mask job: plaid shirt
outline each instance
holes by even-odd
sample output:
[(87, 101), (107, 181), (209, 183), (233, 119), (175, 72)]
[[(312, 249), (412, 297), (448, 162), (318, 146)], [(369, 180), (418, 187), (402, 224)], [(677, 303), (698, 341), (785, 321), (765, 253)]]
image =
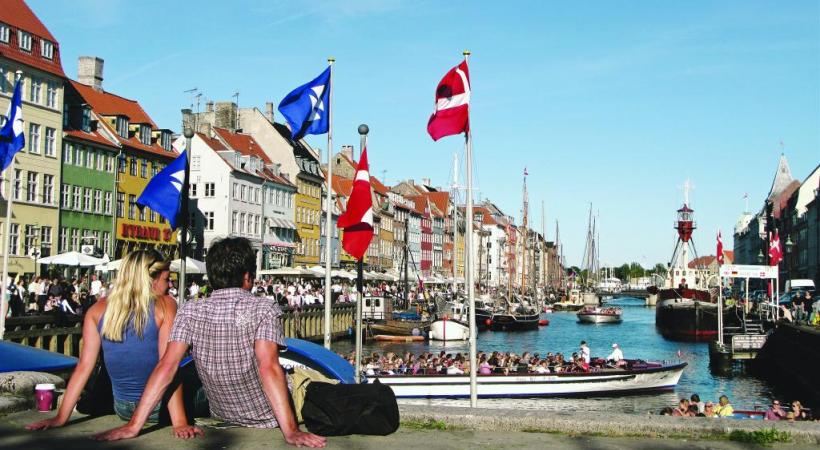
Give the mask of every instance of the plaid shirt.
[(285, 343), (281, 323), (281, 309), (273, 300), (252, 296), (249, 292), (239, 288), (216, 290), (210, 297), (185, 303), (176, 316), (170, 340), (184, 342), (191, 346), (192, 355), (209, 401), (212, 416), (237, 424), (250, 427), (269, 428), (279, 426), (261, 384), (254, 349), (254, 340), (265, 340), (274, 342), (284, 349)]

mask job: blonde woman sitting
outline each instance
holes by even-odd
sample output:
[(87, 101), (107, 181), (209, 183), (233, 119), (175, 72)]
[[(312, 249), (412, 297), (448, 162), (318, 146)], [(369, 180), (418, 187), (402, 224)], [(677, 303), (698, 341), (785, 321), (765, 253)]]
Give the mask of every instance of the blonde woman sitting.
[[(117, 281), (108, 297), (96, 302), (85, 315), (83, 329), (83, 347), (79, 362), (72, 375), (56, 417), (29, 424), (26, 428), (30, 430), (40, 430), (63, 426), (68, 420), (95, 366), (102, 347), (104, 362), (113, 386), (114, 410), (122, 420), (129, 421), (142, 395), (149, 376), (165, 351), (177, 310), (175, 300), (167, 295), (169, 271), (169, 262), (156, 250), (139, 250), (126, 255), (123, 259)], [(182, 400), (182, 388), (180, 385), (172, 394), (167, 404), (174, 435), (179, 438), (191, 438), (203, 432), (199, 429), (188, 424)], [(151, 413), (149, 421), (155, 423), (159, 421), (160, 405)]]

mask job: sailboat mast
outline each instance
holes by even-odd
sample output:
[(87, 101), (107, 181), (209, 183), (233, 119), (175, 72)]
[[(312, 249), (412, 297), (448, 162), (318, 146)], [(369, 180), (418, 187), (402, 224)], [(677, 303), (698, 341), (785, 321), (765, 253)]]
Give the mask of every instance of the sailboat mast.
[(522, 256), (521, 293), (526, 294), (526, 283), (527, 261), (528, 222), (528, 208), (527, 187), (526, 183), (527, 171), (525, 167), (524, 171), (523, 184), (523, 210), (522, 208), (523, 226)]
[(451, 202), (453, 206), (452, 222), (451, 225), (453, 229), (453, 240), (451, 252), (451, 259), (453, 283), (453, 298), (455, 301), (455, 296), (458, 290), (457, 287), (457, 274), (456, 265), (457, 246), (458, 210), (456, 201), (458, 186), (458, 155), (454, 151), (453, 160), (453, 182), (451, 188), (452, 195)]

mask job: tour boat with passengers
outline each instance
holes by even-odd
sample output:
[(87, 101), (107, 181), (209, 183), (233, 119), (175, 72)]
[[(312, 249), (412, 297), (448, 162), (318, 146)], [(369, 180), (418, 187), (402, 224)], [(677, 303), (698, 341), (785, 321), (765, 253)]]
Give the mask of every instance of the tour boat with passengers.
[[(571, 397), (587, 397), (648, 393), (674, 390), (687, 363), (683, 362), (672, 363), (650, 362), (639, 360), (628, 360), (619, 367), (592, 367), (589, 372), (565, 372), (541, 374), (526, 372), (482, 374), (477, 375), (477, 394), (479, 398)], [(470, 378), (468, 373), (461, 375), (427, 374), (367, 375), (368, 382), (378, 381), (383, 384), (390, 386), (397, 398), (466, 398), (470, 396)]]
[(577, 312), (578, 321), (581, 323), (591, 323), (595, 324), (600, 323), (621, 323), (623, 310), (621, 308), (613, 307), (586, 307)]

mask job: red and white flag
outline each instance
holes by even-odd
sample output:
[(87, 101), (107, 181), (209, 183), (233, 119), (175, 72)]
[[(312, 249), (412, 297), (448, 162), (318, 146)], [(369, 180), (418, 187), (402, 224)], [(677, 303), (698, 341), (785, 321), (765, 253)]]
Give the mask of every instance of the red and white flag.
[(469, 105), (471, 93), (468, 65), (466, 60), (449, 71), (441, 80), (436, 89), (436, 103), (434, 112), (428, 122), (427, 130), (434, 141), (446, 136), (458, 134), (469, 131)]
[(769, 263), (771, 266), (775, 266), (779, 264), (783, 257), (782, 249), (780, 244), (779, 231), (776, 230), (773, 237), (771, 239), (768, 253), (769, 257)]
[(373, 236), (373, 220), (371, 188), (367, 155), (367, 151), (365, 147), (358, 164), (351, 194), (344, 213), (338, 219), (337, 227), (345, 229), (342, 239), (342, 246), (345, 251), (356, 259), (361, 260), (365, 254)]
[(718, 230), (717, 237), (717, 250), (716, 248), (717, 257), (716, 255), (717, 262), (719, 266), (724, 264), (724, 255), (722, 239), (721, 232), (722, 231)]

